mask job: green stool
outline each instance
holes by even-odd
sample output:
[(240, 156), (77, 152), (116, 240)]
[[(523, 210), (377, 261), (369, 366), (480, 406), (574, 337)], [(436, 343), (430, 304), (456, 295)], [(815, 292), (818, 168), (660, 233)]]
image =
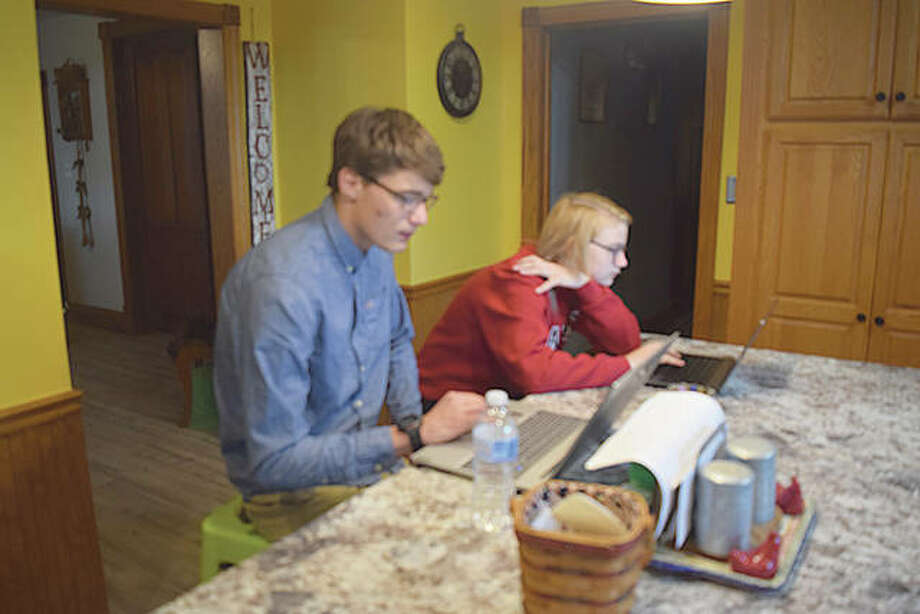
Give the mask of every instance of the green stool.
[(257, 534), (251, 525), (241, 521), (238, 515), (243, 498), (239, 496), (212, 511), (201, 523), (202, 543), (201, 549), (200, 574), (201, 582), (205, 582), (227, 567), (234, 565), (270, 547), (270, 542)]

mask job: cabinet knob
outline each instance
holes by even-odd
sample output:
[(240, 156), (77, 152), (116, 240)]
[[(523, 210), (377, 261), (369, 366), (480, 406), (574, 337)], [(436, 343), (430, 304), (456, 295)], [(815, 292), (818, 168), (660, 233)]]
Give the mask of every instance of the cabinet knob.
[(866, 314), (862, 313), (858, 313), (856, 317), (857, 321), (860, 322), (865, 322), (867, 318)]
[(885, 100), (887, 95), (883, 92), (878, 92), (875, 97), (877, 101), (881, 102)]
[(874, 319), (875, 324), (878, 326), (883, 326), (885, 322), (884, 318), (880, 316), (876, 316)]
[(895, 96), (895, 100), (899, 102), (904, 101), (906, 97), (905, 93), (903, 92), (897, 92)]

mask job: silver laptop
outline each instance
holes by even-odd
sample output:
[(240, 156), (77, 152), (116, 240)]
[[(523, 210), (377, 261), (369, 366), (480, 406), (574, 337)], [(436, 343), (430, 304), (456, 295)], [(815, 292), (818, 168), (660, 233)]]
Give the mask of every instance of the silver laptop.
[[(680, 333), (674, 332), (654, 355), (613, 382), (590, 420), (584, 420), (546, 410), (535, 410), (522, 403), (510, 401), (509, 409), (517, 422), (520, 431), (519, 454), (519, 470), (514, 483), (518, 489), (525, 490), (557, 474), (560, 469), (571, 465), (573, 460), (585, 459), (605, 440), (619, 414), (638, 390), (645, 384), (661, 357), (678, 337)], [(473, 478), (473, 456), (472, 435), (468, 434), (448, 443), (425, 446), (411, 456), (411, 462), (469, 478)]]

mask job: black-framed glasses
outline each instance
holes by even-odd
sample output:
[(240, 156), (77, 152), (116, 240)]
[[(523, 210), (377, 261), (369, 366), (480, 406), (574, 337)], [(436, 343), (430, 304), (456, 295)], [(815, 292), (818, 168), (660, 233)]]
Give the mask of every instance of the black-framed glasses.
[(361, 174), (360, 176), (366, 181), (375, 185), (386, 191), (404, 206), (409, 211), (413, 210), (423, 203), (428, 211), (435, 205), (439, 198), (436, 194), (425, 195), (416, 191), (396, 191), (388, 187), (372, 177)]
[(610, 253), (612, 258), (615, 260), (619, 253), (625, 252), (625, 247), (611, 247), (599, 242), (592, 239), (590, 242), (595, 245), (601, 248)]

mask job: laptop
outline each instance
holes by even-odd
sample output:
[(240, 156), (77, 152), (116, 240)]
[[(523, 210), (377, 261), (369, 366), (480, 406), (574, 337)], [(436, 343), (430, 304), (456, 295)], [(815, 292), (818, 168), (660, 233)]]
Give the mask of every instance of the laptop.
[[(537, 410), (515, 401), (509, 402), (509, 409), (519, 426), (519, 470), (515, 480), (518, 490), (526, 490), (551, 477), (577, 479), (568, 473), (583, 470), (583, 463), (609, 435), (613, 424), (620, 413), (639, 389), (645, 384), (661, 357), (679, 337), (677, 331), (665, 340), (658, 352), (613, 382), (589, 421), (546, 410)], [(426, 446), (411, 455), (413, 464), (430, 467), (467, 478), (473, 478), (473, 450), (471, 433), (450, 442)], [(618, 469), (613, 484), (623, 481)]]
[(647, 382), (649, 386), (666, 388), (677, 385), (688, 385), (694, 390), (712, 395), (718, 394), (725, 382), (750, 348), (765, 325), (772, 312), (772, 306), (765, 316), (760, 319), (752, 335), (737, 357), (727, 356), (710, 356), (695, 354), (681, 354), (686, 364), (682, 367), (662, 364), (658, 366)]

